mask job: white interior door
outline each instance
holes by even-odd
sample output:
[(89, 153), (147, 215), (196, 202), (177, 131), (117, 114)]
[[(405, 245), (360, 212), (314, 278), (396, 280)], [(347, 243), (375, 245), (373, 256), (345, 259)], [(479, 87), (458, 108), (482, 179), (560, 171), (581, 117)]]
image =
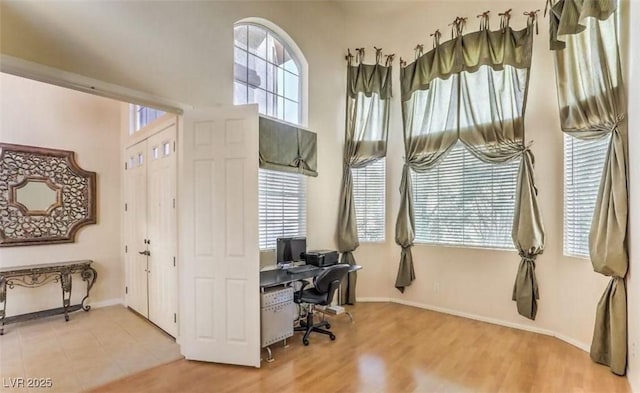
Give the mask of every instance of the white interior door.
[(125, 170), (125, 212), (124, 216), (125, 226), (125, 244), (126, 288), (125, 301), (128, 306), (145, 317), (149, 316), (148, 303), (148, 297), (147, 256), (139, 253), (146, 251), (147, 227), (147, 178), (146, 174), (147, 156), (146, 142), (143, 141), (126, 149), (127, 160)]
[(259, 261), (258, 234), (258, 126), (257, 105), (210, 110), (185, 112), (179, 134), (181, 152), (179, 156), (179, 210), (181, 344), (182, 352), (187, 359), (260, 367)]
[(147, 209), (148, 247), (149, 251), (148, 266), (149, 320), (176, 338), (178, 332), (177, 325), (177, 312), (178, 308), (177, 299), (177, 250), (176, 191), (176, 167), (177, 163), (175, 150), (176, 142), (176, 122), (170, 124), (163, 130), (155, 134), (147, 139), (147, 152), (149, 157), (147, 167)]

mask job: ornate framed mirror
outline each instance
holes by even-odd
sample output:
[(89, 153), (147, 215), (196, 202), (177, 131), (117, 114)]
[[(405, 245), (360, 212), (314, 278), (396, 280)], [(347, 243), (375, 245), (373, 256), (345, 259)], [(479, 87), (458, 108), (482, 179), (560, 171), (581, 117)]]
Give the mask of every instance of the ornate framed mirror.
[(83, 226), (96, 223), (96, 173), (83, 170), (76, 164), (74, 152), (37, 147), (0, 143), (0, 247), (63, 243), (73, 242), (77, 231)]

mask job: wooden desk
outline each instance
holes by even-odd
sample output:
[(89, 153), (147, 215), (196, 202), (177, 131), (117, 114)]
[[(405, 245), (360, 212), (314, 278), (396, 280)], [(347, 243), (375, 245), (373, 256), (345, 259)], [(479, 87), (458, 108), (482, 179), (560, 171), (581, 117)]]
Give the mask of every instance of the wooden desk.
[[(65, 322), (69, 320), (68, 313), (81, 309), (88, 312), (91, 306), (83, 304), (88, 299), (90, 290), (97, 279), (97, 272), (91, 266), (92, 260), (80, 260), (27, 266), (0, 268), (0, 335), (4, 334), (4, 325), (15, 322), (65, 313)], [(16, 286), (28, 288), (39, 287), (51, 282), (60, 282), (63, 302), (62, 307), (14, 316), (6, 317), (7, 288), (12, 289)], [(83, 281), (87, 282), (87, 292), (80, 304), (71, 305), (72, 274), (79, 273)]]

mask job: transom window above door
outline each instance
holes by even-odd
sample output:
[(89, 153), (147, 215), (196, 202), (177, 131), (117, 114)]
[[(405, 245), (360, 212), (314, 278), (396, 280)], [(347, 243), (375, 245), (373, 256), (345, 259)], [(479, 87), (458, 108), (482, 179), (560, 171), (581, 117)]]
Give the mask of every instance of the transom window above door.
[(301, 124), (302, 96), (301, 81), (302, 77), (300, 63), (286, 43), (276, 34), (265, 27), (249, 23), (237, 23), (234, 27), (234, 104), (258, 103), (260, 113), (295, 124)]
[(163, 116), (166, 112), (161, 110), (134, 104), (130, 104), (129, 109), (130, 107), (130, 134), (133, 134), (139, 131), (143, 128), (148, 124)]

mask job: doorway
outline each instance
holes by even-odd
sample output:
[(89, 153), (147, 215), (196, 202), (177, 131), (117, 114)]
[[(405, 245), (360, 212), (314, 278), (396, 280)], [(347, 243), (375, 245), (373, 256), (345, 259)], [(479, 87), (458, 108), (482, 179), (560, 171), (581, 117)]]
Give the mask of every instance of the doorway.
[(125, 266), (125, 301), (126, 305), (155, 324), (173, 337), (177, 336), (178, 289), (177, 258), (176, 169), (177, 165), (176, 152), (177, 117), (167, 114), (145, 126), (143, 138), (125, 149), (124, 181), (124, 199), (125, 203), (124, 224)]

